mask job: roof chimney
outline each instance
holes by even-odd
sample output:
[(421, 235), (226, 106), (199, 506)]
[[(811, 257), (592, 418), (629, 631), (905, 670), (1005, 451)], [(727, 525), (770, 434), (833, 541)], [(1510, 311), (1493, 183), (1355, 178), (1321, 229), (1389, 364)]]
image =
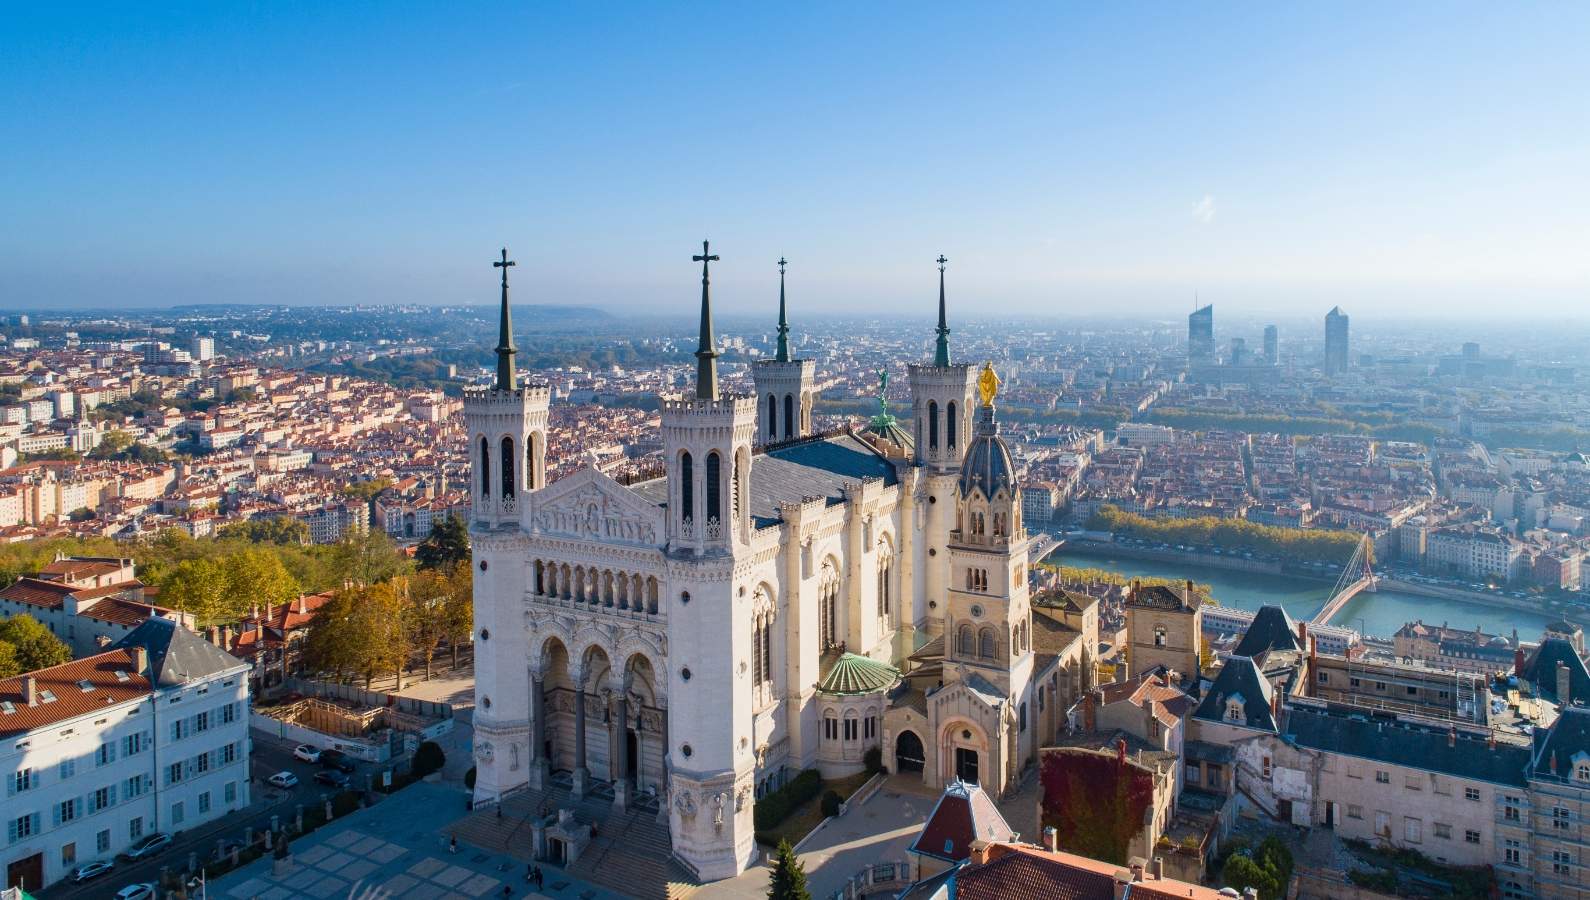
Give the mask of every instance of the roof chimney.
[(1556, 699), (1559, 704), (1565, 706), (1571, 702), (1571, 684), (1569, 670), (1565, 664), (1559, 661), (1556, 666)]
[(1094, 732), (1096, 727), (1095, 712), (1095, 701), (1093, 692), (1089, 691), (1084, 697), (1083, 702), (1083, 731), (1090, 734)]
[(35, 706), (37, 703), (37, 681), (36, 677), (30, 674), (23, 677), (23, 696), (27, 706)]
[(1489, 731), (1487, 738), (1487, 743), (1488, 749), (1494, 751), (1496, 748), (1496, 740), (1494, 731)]
[(1524, 650), (1521, 648), (1515, 649), (1514, 660), (1514, 675), (1522, 676), (1526, 667), (1526, 658)]
[(300, 615), (305, 614), (306, 610), (305, 598), (303, 594), (300, 593), (297, 600), (297, 604), (296, 613)]
[(1058, 852), (1057, 829), (1053, 826), (1044, 826), (1042, 833), (1043, 848), (1050, 852)]
[(1155, 856), (1151, 863), (1151, 872), (1155, 880), (1162, 880), (1164, 877), (1164, 861), (1162, 856)]
[(1457, 734), (1455, 726), (1451, 726), (1449, 730), (1447, 743), (1449, 748), (1455, 747)]
[(1185, 582), (1184, 608), (1191, 608), (1196, 605), (1194, 589), (1194, 582), (1188, 578)]
[(1309, 647), (1308, 632), (1308, 625), (1307, 621), (1299, 621), (1297, 624), (1297, 631), (1299, 643), (1299, 649), (1305, 650)]
[(1125, 766), (1127, 755), (1127, 745), (1124, 738), (1118, 738), (1116, 742), (1117, 760), (1119, 766)]
[(1554, 775), (1557, 773), (1557, 754), (1555, 750), (1553, 750), (1550, 755), (1549, 760), (1549, 765), (1550, 773)]
[(147, 648), (140, 646), (135, 646), (130, 648), (133, 658), (134, 674), (141, 676), (146, 675), (148, 668), (148, 653)]

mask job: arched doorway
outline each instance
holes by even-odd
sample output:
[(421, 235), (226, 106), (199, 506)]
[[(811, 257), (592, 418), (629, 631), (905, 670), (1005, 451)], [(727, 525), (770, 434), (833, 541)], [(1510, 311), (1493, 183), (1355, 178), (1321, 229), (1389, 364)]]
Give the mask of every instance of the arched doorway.
[(898, 735), (896, 742), (895, 758), (897, 772), (922, 773), (925, 763), (925, 752), (923, 742), (913, 731), (905, 730)]

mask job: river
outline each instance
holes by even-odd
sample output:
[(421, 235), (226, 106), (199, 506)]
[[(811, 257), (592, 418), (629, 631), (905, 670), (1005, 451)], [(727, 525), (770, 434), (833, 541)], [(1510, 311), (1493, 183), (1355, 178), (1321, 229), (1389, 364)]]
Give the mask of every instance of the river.
[[(1250, 573), (1211, 567), (1116, 557), (1109, 554), (1068, 550), (1052, 554), (1046, 561), (1062, 565), (1109, 570), (1129, 577), (1187, 578), (1210, 585), (1215, 601), (1224, 606), (1253, 610), (1270, 603), (1282, 606), (1294, 619), (1303, 620), (1315, 615), (1332, 591), (1330, 583), (1286, 576)], [(1459, 601), (1420, 596), (1384, 588), (1375, 593), (1362, 593), (1348, 602), (1332, 623), (1361, 630), (1368, 635), (1389, 638), (1404, 624), (1417, 619), (1467, 629), (1478, 627), (1487, 632), (1509, 635), (1515, 627), (1523, 640), (1537, 640), (1552, 616)]]

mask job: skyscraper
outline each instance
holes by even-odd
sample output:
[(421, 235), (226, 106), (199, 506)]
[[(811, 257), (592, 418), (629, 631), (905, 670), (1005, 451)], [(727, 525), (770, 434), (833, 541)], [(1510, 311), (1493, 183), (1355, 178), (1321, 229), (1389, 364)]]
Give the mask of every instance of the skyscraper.
[(1325, 317), (1325, 370), (1328, 375), (1346, 371), (1349, 365), (1349, 316), (1336, 305)]
[(1275, 324), (1265, 326), (1263, 334), (1263, 353), (1266, 364), (1270, 366), (1279, 366), (1279, 348), (1278, 329)]
[(1188, 357), (1190, 366), (1213, 365), (1215, 361), (1215, 348), (1213, 334), (1213, 309), (1211, 303), (1196, 310), (1188, 316)]
[(1241, 366), (1247, 364), (1247, 355), (1245, 339), (1240, 337), (1231, 338), (1229, 364), (1232, 366)]

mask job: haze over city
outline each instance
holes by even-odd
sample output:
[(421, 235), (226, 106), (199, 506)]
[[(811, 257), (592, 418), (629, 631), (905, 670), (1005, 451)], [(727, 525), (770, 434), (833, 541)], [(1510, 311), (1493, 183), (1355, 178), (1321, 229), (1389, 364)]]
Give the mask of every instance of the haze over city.
[(953, 294), (979, 313), (1123, 311), (1168, 316), (1190, 310), (1195, 293), (1230, 313), (1317, 313), (1339, 302), (1389, 315), (1582, 317), (1590, 304), (1590, 91), (1590, 9), (1583, 5), (1361, 4), (1245, 8), (1129, 6), (698, 8), (471, 7), (293, 6), (49, 4), (11, 10), (0, 68), (0, 207), (0, 305), (29, 309), (210, 303), (490, 303), (489, 250), (508, 243), (521, 259), (520, 302), (584, 304), (617, 311), (691, 306), (690, 249), (706, 236), (721, 250), (720, 305), (730, 315), (767, 302), (777, 258), (787, 255), (803, 312), (922, 312), (934, 289), (933, 257), (949, 255)]

